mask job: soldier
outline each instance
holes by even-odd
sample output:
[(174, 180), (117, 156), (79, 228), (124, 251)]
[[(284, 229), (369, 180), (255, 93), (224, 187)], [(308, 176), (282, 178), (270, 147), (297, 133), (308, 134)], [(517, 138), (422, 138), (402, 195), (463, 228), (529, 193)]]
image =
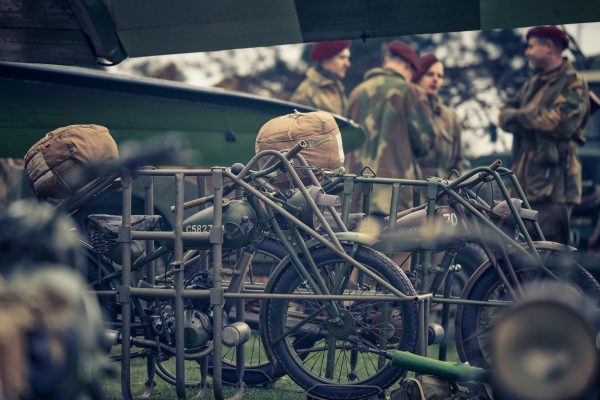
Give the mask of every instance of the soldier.
[[(377, 67), (366, 72), (364, 81), (354, 89), (349, 98), (348, 117), (361, 124), (366, 132), (367, 139), (360, 148), (352, 154), (347, 164), (348, 170), (353, 173), (358, 173), (363, 166), (370, 165), (379, 177), (415, 179), (421, 178), (421, 173), (416, 158), (426, 155), (432, 149), (432, 117), (425, 93), (410, 82), (412, 77), (419, 69), (419, 58), (411, 47), (401, 41), (393, 41), (388, 46), (381, 69)], [(388, 214), (390, 209), (391, 191), (387, 190), (374, 190), (372, 209), (374, 213)], [(411, 206), (412, 195), (410, 190), (401, 190), (400, 208), (407, 208)]]
[(461, 125), (454, 111), (443, 103), (439, 95), (440, 90), (444, 82), (444, 64), (433, 54), (428, 54), (420, 58), (421, 68), (413, 78), (413, 82), (426, 92), (433, 117), (435, 136), (433, 149), (418, 160), (424, 177), (434, 176), (446, 178), (449, 170), (455, 169), (460, 171), (468, 166), (468, 162), (463, 158), (461, 146)]
[(316, 66), (308, 69), (305, 80), (300, 84), (291, 98), (290, 101), (313, 107), (319, 109), (342, 115), (346, 106), (347, 100), (344, 87), (341, 81), (346, 75), (347, 70), (350, 66), (350, 40), (339, 40), (341, 41), (322, 42), (316, 43), (311, 50), (310, 57), (312, 61), (316, 62)]
[(507, 104), (500, 113), (499, 120), (501, 127), (514, 135), (513, 148), (513, 168), (533, 208), (539, 210), (539, 222), (547, 239), (567, 244), (569, 240), (570, 211), (573, 205), (580, 203), (582, 194), (581, 167), (575, 144), (584, 145), (583, 133), (589, 112), (588, 90), (586, 82), (567, 59), (562, 57), (562, 53), (568, 46), (569, 40), (565, 32), (554, 26), (540, 26), (531, 29), (526, 33), (527, 45), (525, 55), (534, 73), (521, 89), (515, 99)]

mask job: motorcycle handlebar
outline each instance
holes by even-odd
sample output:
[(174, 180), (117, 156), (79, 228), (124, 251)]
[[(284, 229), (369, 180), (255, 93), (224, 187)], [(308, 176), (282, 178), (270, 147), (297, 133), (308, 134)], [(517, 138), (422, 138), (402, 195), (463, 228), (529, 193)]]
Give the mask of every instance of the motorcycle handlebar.
[(295, 145), (286, 153), (285, 152), (285, 157), (289, 160), (293, 159), (296, 155), (300, 153), (303, 149), (307, 147), (307, 143), (305, 140), (301, 140)]
[[(489, 172), (485, 171), (478, 174), (478, 175), (459, 184), (455, 186), (455, 189), (459, 189), (474, 185), (484, 180), (489, 174)], [(489, 170), (495, 171), (502, 166), (502, 161), (499, 159), (497, 159), (488, 166)]]
[(500, 167), (501, 167), (503, 163), (502, 162), (500, 159), (496, 159), (495, 161), (490, 164), (488, 168), (495, 171), (496, 170)]
[[(285, 157), (288, 161), (292, 159), (299, 154), (302, 150), (308, 146), (308, 144), (305, 140), (301, 140), (292, 147), (292, 148), (285, 153)], [(204, 204), (213, 200), (214, 196), (210, 195), (192, 200), (187, 202), (183, 203), (183, 208), (186, 209)], [(276, 169), (280, 165), (281, 160), (275, 161), (275, 163), (269, 166), (271, 164), (271, 160), (269, 160), (266, 165), (263, 169), (255, 172), (255, 176), (261, 176), (269, 173)], [(244, 169), (243, 165), (234, 165), (239, 171), (235, 174), (237, 175)], [(170, 208), (173, 213), (176, 210), (174, 205), (170, 207)], [(224, 196), (230, 192), (225, 191)]]

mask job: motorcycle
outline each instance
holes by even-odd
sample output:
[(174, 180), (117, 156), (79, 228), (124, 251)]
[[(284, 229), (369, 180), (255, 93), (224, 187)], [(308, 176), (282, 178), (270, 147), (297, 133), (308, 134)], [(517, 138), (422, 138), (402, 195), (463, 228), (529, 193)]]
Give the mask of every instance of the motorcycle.
[[(98, 229), (96, 244), (87, 247), (92, 257), (98, 260), (94, 285), (101, 295), (116, 298), (121, 307), (120, 314), (115, 315), (117, 330), (113, 332), (113, 341), (122, 343), (122, 390), (125, 397), (129, 391), (128, 373), (130, 357), (145, 357), (154, 360), (157, 374), (175, 384), (180, 396), (186, 384), (183, 360), (198, 361), (205, 372), (212, 353), (214, 391), (221, 397), (221, 345), (236, 347), (235, 362), (240, 391), (243, 369), (250, 370), (254, 367), (246, 364), (242, 345), (253, 336), (245, 321), (258, 321), (266, 356), (313, 396), (335, 398), (342, 387), (353, 387), (346, 398), (361, 399), (382, 392), (405, 373), (386, 364), (391, 348), (415, 352), (419, 331), (418, 297), (406, 275), (388, 258), (371, 247), (372, 238), (347, 230), (335, 208), (338, 198), (324, 193), (312, 171), (301, 179), (291, 162), (306, 144), (301, 142), (286, 154), (268, 150), (258, 153), (248, 164), (209, 170), (139, 170), (137, 176), (174, 175), (177, 181), (174, 231), (134, 230), (135, 223), (150, 226), (149, 216), (131, 219), (130, 204), (124, 201), (123, 216), (110, 230), (110, 218), (96, 220), (97, 225), (107, 229)], [(270, 275), (268, 282), (255, 293), (248, 277), (258, 251), (268, 246), (285, 248), (285, 255)], [(181, 191), (183, 176), (212, 175), (215, 193), (184, 204)], [(133, 284), (132, 274), (165, 255), (173, 255), (165, 271), (158, 275), (148, 267), (140, 284)], [(134, 240), (146, 240), (160, 243), (159, 247), (136, 255)], [(291, 183), (289, 190), (270, 185), (271, 179), (284, 173)], [(235, 265), (229, 270), (222, 268), (224, 252), (235, 252)], [(213, 204), (183, 220), (183, 209), (208, 203)], [(125, 200), (130, 194), (130, 177), (125, 173), (120, 180)], [(175, 356), (175, 374), (164, 367), (164, 360)], [(239, 299), (256, 298), (253, 310), (241, 305)], [(325, 209), (336, 222), (335, 232), (324, 215)], [(132, 344), (144, 349), (134, 354), (129, 351)], [(120, 265), (115, 264), (115, 253), (121, 253)], [(355, 281), (356, 271), (361, 271), (361, 280)], [(234, 308), (237, 321), (230, 323)], [(222, 272), (230, 279), (223, 282)], [(108, 242), (105, 251), (97, 251)], [(196, 263), (199, 257), (209, 261)], [(265, 164), (253, 171), (260, 161)]]

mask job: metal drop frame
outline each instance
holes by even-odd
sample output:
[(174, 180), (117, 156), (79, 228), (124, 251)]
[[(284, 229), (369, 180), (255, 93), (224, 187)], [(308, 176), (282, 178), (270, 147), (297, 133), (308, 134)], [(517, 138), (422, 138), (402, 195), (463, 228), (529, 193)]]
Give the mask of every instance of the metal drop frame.
[[(136, 298), (172, 298), (175, 303), (175, 357), (176, 393), (179, 398), (185, 398), (186, 379), (184, 365), (185, 360), (200, 359), (212, 354), (213, 362), (213, 392), (216, 399), (224, 399), (221, 370), (222, 366), (222, 329), (214, 328), (212, 345), (194, 354), (184, 353), (184, 299), (208, 298), (213, 311), (213, 327), (223, 326), (222, 313), (224, 302), (229, 299), (242, 302), (248, 299), (263, 299), (364, 300), (366, 296), (354, 296), (323, 294), (312, 295), (245, 292), (239, 293), (227, 292), (222, 285), (223, 251), (222, 205), (224, 196), (224, 183), (225, 177), (268, 206), (272, 216), (273, 210), (324, 246), (335, 252), (343, 259), (365, 273), (371, 272), (346, 254), (321, 211), (307, 191), (301, 179), (288, 158), (296, 158), (313, 184), (319, 185), (319, 181), (301, 156), (297, 154), (303, 146), (299, 144), (285, 156), (277, 151), (268, 150), (258, 153), (236, 176), (230, 169), (219, 167), (208, 169), (144, 169), (133, 172), (124, 172), (121, 176), (122, 200), (122, 220), (118, 240), (122, 245), (122, 283), (116, 292), (117, 300), (122, 306), (122, 324), (120, 335), (122, 346), (121, 371), (121, 391), (124, 399), (131, 399), (131, 345), (139, 345), (145, 347), (156, 346), (155, 342), (132, 336), (131, 303)], [(340, 216), (332, 206), (328, 210), (342, 231), (349, 218), (353, 193), (361, 190), (363, 198), (363, 211), (369, 216), (373, 185), (388, 185), (392, 186), (392, 201), (390, 205), (390, 215), (396, 215), (399, 192), (402, 187), (412, 187), (414, 203), (418, 204), (422, 188), (427, 188), (426, 210), (428, 218), (433, 218), (438, 194), (443, 191), (453, 198), (479, 221), (516, 249), (539, 260), (540, 267), (545, 269), (529, 234), (514, 205), (508, 201), (509, 206), (526, 241), (526, 248), (507, 235), (458, 194), (456, 190), (485, 175), (497, 182), (505, 199), (510, 200), (510, 196), (499, 174), (508, 175), (526, 208), (530, 208), (518, 182), (508, 169), (496, 166), (476, 168), (451, 182), (436, 178), (425, 180), (409, 180), (346, 175), (334, 178), (324, 186), (325, 191), (342, 186), (342, 211)], [(144, 179), (145, 197), (145, 214), (152, 214), (154, 209), (153, 177), (167, 176), (175, 178), (175, 221), (172, 231), (151, 232), (131, 231), (133, 175)], [(134, 240), (146, 240), (146, 251), (152, 253), (154, 240), (173, 240), (173, 263), (174, 288), (132, 287), (131, 282), (132, 265), (130, 244)], [(328, 235), (321, 235), (243, 179), (253, 173), (253, 179), (262, 176), (281, 168), (304, 196), (308, 204)], [(419, 307), (419, 355), (427, 356), (428, 315), (432, 300), (444, 304), (444, 324), (448, 323), (448, 308), (450, 304), (466, 304), (481, 305), (482, 302), (451, 298), (447, 292), (441, 297), (428, 293), (429, 272), (433, 270), (432, 261), (433, 248), (422, 249), (422, 266), (419, 270), (423, 284), (422, 294), (408, 297), (375, 275), (375, 280), (388, 290), (389, 294), (373, 296), (380, 300), (417, 302)], [(184, 242), (188, 239), (209, 243), (212, 249), (212, 288), (205, 290), (184, 288)], [(211, 232), (183, 232), (184, 209), (207, 202), (212, 201), (214, 208)], [(200, 196), (200, 200), (184, 203), (184, 181), (185, 177), (196, 177), (201, 195), (204, 180), (211, 179), (213, 188), (212, 196)], [(234, 397), (241, 398), (243, 394), (244, 344), (237, 348), (238, 391)], [(148, 379), (144, 396), (149, 397), (153, 391), (151, 383), (155, 373), (152, 355), (147, 353)], [(155, 272), (153, 261), (146, 265), (146, 279), (149, 286), (154, 286)], [(290, 241), (282, 240), (292, 259), (298, 258), (298, 253)], [(262, 158), (270, 158), (259, 174), (250, 171)], [(243, 307), (238, 307), (237, 320), (244, 321)], [(394, 231), (396, 219), (390, 217), (388, 229)], [(97, 294), (114, 296), (115, 292), (105, 291)], [(535, 222), (535, 230), (543, 240), (539, 226)], [(440, 359), (445, 359), (445, 350), (440, 349)], [(387, 251), (390, 255), (394, 248), (387, 247)], [(494, 306), (507, 306), (502, 301)]]
[[(164, 169), (152, 170), (146, 169), (135, 171), (135, 175), (145, 179), (145, 212), (151, 214), (153, 209), (153, 176), (171, 176), (175, 178), (175, 223), (172, 231), (151, 232), (131, 231), (132, 202), (132, 173), (124, 172), (121, 176), (122, 198), (122, 224), (119, 230), (118, 242), (122, 243), (122, 284), (116, 291), (117, 300), (122, 306), (122, 326), (119, 336), (122, 346), (121, 369), (121, 391), (124, 399), (131, 399), (131, 345), (150, 347), (156, 343), (132, 336), (131, 303), (136, 297), (153, 298), (172, 298), (175, 302), (175, 355), (176, 393), (179, 398), (186, 398), (184, 360), (204, 358), (212, 353), (213, 365), (213, 392), (216, 399), (224, 399), (221, 375), (222, 361), (222, 329), (213, 329), (212, 345), (194, 354), (186, 354), (184, 348), (184, 328), (183, 323), (184, 299), (199, 298), (209, 298), (213, 312), (213, 327), (223, 326), (222, 319), (223, 304), (228, 299), (259, 299), (361, 300), (369, 299), (369, 296), (356, 296), (321, 294), (316, 295), (256, 293), (228, 293), (222, 286), (222, 256), (223, 248), (222, 205), (224, 181), (225, 176), (263, 202), (324, 246), (334, 251), (347, 262), (352, 264), (365, 273), (371, 275), (370, 271), (345, 253), (319, 209), (310, 196), (290, 162), (282, 153), (267, 150), (256, 155), (237, 176), (227, 169), (218, 167), (209, 169)], [(263, 169), (266, 173), (277, 168), (280, 161), (289, 178), (297, 185), (315, 214), (321, 221), (331, 240), (318, 233), (263, 194), (244, 181), (243, 177), (264, 157), (271, 157), (272, 168)], [(152, 250), (153, 240), (172, 240), (174, 244), (173, 271), (175, 285), (173, 289), (131, 287), (132, 264), (130, 243), (134, 240), (147, 240), (147, 250)], [(213, 229), (209, 232), (183, 232), (184, 184), (185, 177), (198, 177), (212, 180), (213, 194), (209, 196), (214, 206)], [(212, 246), (213, 273), (212, 277), (213, 287), (208, 290), (184, 289), (184, 242), (187, 238), (208, 243)], [(371, 277), (388, 290), (390, 294), (370, 296), (377, 300), (418, 302), (420, 311), (419, 346), (421, 354), (425, 355), (427, 346), (427, 317), (431, 294), (407, 296), (377, 276)], [(243, 344), (237, 350), (238, 390), (235, 397), (241, 397), (243, 392)], [(150, 396), (152, 392), (151, 382), (154, 375), (153, 361), (148, 353), (148, 378), (145, 396)], [(146, 269), (146, 278), (149, 285), (154, 285), (155, 272), (151, 263)], [(283, 242), (285, 246), (298, 256), (292, 244)], [(96, 292), (100, 295), (116, 295), (110, 291)], [(311, 181), (318, 183), (316, 177), (310, 172)], [(243, 315), (237, 314), (238, 321), (243, 321)], [(338, 217), (338, 224), (344, 225)]]

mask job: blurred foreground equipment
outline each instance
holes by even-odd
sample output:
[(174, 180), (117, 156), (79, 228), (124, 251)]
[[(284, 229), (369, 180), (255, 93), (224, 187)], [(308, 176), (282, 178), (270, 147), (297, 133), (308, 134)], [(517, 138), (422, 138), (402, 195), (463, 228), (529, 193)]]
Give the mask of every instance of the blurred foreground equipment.
[(504, 399), (549, 400), (556, 399), (598, 399), (597, 393), (599, 356), (597, 344), (598, 320), (597, 312), (590, 301), (563, 284), (546, 282), (529, 288), (527, 294), (519, 305), (498, 319), (493, 329), (491, 345), (494, 356), (494, 371), (496, 380), (497, 398)]
[(0, 399), (101, 399), (102, 395), (96, 377), (103, 363), (101, 350), (103, 327), (99, 308), (95, 299), (87, 294), (83, 281), (73, 270), (77, 240), (75, 234), (67, 229), (68, 221), (55, 215), (52, 207), (41, 203), (20, 201), (12, 204), (0, 218), (0, 249), (3, 255), (0, 266)]
[[(392, 356), (391, 364), (417, 373), (417, 377), (405, 379), (390, 397), (394, 400), (461, 399), (534, 400), (585, 400), (598, 398), (598, 371), (599, 362), (598, 339), (599, 320), (597, 310), (590, 300), (564, 283), (544, 281), (527, 287), (526, 294), (517, 305), (503, 313), (494, 323), (492, 327), (490, 347), (493, 355), (493, 369), (489, 371), (459, 363), (440, 361), (397, 350)], [(493, 388), (493, 394), (489, 389), (489, 382)]]

